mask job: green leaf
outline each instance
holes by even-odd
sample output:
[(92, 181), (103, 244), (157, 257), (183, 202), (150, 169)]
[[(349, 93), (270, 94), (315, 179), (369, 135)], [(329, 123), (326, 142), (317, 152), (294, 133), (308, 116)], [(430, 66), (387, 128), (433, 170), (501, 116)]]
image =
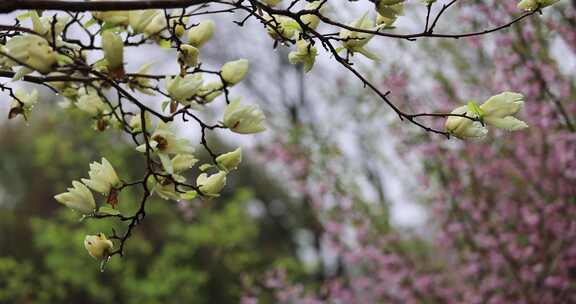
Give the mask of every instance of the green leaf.
[(467, 107), (468, 105), (468, 109), (473, 113), (477, 115), (475, 116), (482, 117), (484, 113), (483, 112), (481, 108), (473, 101), (469, 101)]
[(166, 109), (170, 103), (170, 100), (165, 100), (167, 101), (163, 101), (161, 105), (161, 107), (162, 111), (166, 111)]
[(32, 11), (28, 11), (28, 12), (21, 14), (16, 17), (17, 20), (22, 22), (23, 21), (24, 21), (30, 18), (32, 13)]
[(170, 40), (165, 39), (161, 39), (159, 42), (159, 46), (162, 48), (168, 49), (171, 48), (172, 45)]

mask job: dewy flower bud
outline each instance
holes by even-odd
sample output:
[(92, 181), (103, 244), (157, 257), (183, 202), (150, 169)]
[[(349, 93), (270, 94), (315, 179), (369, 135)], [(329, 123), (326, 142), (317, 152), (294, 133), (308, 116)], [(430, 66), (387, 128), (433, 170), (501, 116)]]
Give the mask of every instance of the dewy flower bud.
[(94, 258), (100, 260), (108, 257), (113, 246), (112, 241), (108, 240), (103, 233), (100, 233), (96, 235), (87, 235), (84, 241), (84, 245), (89, 254)]
[(194, 67), (198, 65), (199, 50), (195, 47), (191, 45), (186, 44), (182, 44), (180, 47), (180, 51), (178, 55), (179, 61), (183, 63), (187, 66), (190, 67)]
[(244, 59), (239, 59), (237, 60), (228, 62), (223, 65), (221, 69), (221, 75), (226, 84), (230, 85), (234, 85), (238, 83), (243, 80), (247, 73), (249, 69), (249, 64), (248, 60)]
[(229, 172), (230, 171), (237, 169), (238, 166), (242, 160), (242, 152), (241, 148), (237, 148), (236, 150), (223, 154), (219, 155), (216, 159), (217, 162), (220, 167), (224, 170)]
[(317, 49), (309, 42), (303, 39), (297, 41), (296, 45), (297, 47), (297, 51), (293, 51), (289, 53), (289, 62), (292, 64), (303, 63), (304, 69), (305, 73), (306, 72), (310, 71), (313, 66), (315, 62), (315, 59), (317, 55)]
[[(473, 120), (469, 118), (456, 116), (449, 116), (446, 121), (445, 126), (446, 130), (452, 135), (458, 138), (463, 139), (479, 139), (485, 137), (489, 131), (479, 122)], [(461, 115), (465, 114), (470, 117), (475, 118), (478, 116), (471, 112), (468, 106), (462, 106), (453, 110), (450, 114), (457, 114)]]
[(76, 106), (79, 109), (93, 116), (96, 116), (106, 111), (108, 108), (100, 96), (94, 91), (85, 92), (85, 90), (81, 88), (80, 93), (81, 96), (77, 99)]
[(193, 46), (199, 48), (211, 39), (213, 35), (214, 31), (215, 25), (214, 21), (210, 20), (203, 20), (196, 26), (191, 28), (188, 32), (188, 43)]
[(527, 11), (531, 11), (535, 10), (539, 8), (543, 8), (554, 4), (560, 1), (558, 0), (523, 0), (518, 3), (517, 7), (520, 9)]
[(118, 71), (123, 71), (123, 50), (124, 44), (120, 36), (116, 34), (111, 31), (105, 31), (102, 35), (102, 47), (104, 51), (105, 58), (108, 64), (109, 70), (113, 72)]
[(79, 212), (83, 214), (88, 214), (94, 211), (96, 207), (93, 195), (87, 187), (83, 184), (77, 181), (72, 182), (73, 188), (67, 188), (68, 192), (62, 193), (55, 196), (54, 197), (57, 201), (74, 210)]
[(202, 75), (200, 74), (195, 74), (191, 75), (187, 75), (183, 77), (179, 76), (179, 75), (173, 78), (169, 77), (166, 78), (166, 85), (168, 93), (173, 99), (181, 103), (187, 104), (191, 103), (190, 99), (195, 95), (196, 95), (203, 82)]
[(218, 196), (220, 192), (226, 184), (226, 171), (221, 171), (208, 177), (207, 173), (203, 173), (199, 175), (196, 182), (199, 189), (204, 195), (211, 196)]
[(265, 120), (264, 114), (257, 105), (249, 105), (245, 106), (241, 104), (239, 100), (234, 100), (225, 109), (223, 120), (224, 125), (232, 131), (236, 133), (245, 134), (256, 133), (264, 131), (263, 121)]
[(7, 43), (6, 47), (10, 55), (20, 62), (18, 64), (22, 63), (31, 68), (43, 74), (48, 74), (56, 63), (56, 54), (52, 49), (44, 38), (34, 35), (22, 35), (11, 38)]
[(119, 187), (121, 183), (112, 165), (104, 158), (102, 158), (101, 163), (96, 162), (90, 163), (90, 168), (89, 175), (90, 179), (82, 179), (82, 182), (95, 191), (107, 195), (114, 188)]

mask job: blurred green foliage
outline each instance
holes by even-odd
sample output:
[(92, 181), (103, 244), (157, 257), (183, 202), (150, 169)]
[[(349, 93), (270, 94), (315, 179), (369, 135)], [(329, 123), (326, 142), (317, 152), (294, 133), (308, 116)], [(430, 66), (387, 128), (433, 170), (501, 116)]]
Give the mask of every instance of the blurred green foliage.
[[(102, 232), (109, 234), (113, 227), (121, 233), (125, 227), (115, 219), (79, 221), (79, 215), (57, 203), (52, 197), (69, 186), (71, 180), (77, 180), (87, 174), (89, 162), (105, 157), (113, 163), (122, 178), (127, 181), (138, 179), (142, 175), (141, 157), (124, 138), (110, 135), (118, 132), (99, 133), (83, 126), (91, 124), (80, 113), (42, 113), (44, 109), (36, 109), (32, 121), (28, 125), (20, 121), (1, 125), (0, 130), (0, 232), (0, 303), (238, 303), (244, 285), (259, 281), (265, 272), (279, 265), (292, 265), (292, 270), (299, 271), (296, 255), (296, 249), (289, 231), (282, 228), (286, 215), (267, 216), (267, 203), (279, 195), (274, 187), (255, 187), (232, 181), (235, 185), (218, 200), (189, 202), (186, 212), (174, 202), (153, 198), (147, 205), (147, 217), (128, 242), (124, 258), (114, 257), (102, 274), (99, 270), (99, 263), (88, 255), (83, 245), (84, 235)], [(122, 191), (119, 210), (128, 215), (135, 211), (141, 194), (134, 190)], [(237, 180), (253, 179), (253, 185), (269, 184), (262, 173), (255, 179), (255, 169), (247, 168), (244, 172), (249, 176)], [(256, 217), (248, 213), (249, 205), (255, 203), (264, 204), (264, 216)]]

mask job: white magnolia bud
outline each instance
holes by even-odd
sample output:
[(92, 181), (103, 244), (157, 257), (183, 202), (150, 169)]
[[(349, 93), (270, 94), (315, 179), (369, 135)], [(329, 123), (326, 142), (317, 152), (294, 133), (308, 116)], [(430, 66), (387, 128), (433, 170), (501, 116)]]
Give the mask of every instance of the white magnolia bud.
[(100, 96), (94, 91), (90, 91), (86, 93), (84, 89), (81, 89), (80, 92), (81, 96), (77, 99), (76, 106), (79, 109), (93, 116), (96, 116), (106, 111), (108, 108)]
[(247, 73), (249, 69), (249, 64), (248, 60), (244, 59), (239, 59), (237, 60), (228, 62), (223, 65), (221, 69), (221, 75), (223, 80), (229, 85), (234, 85), (238, 83), (243, 80)]
[(190, 104), (191, 102), (191, 98), (198, 93), (198, 91), (202, 85), (203, 81), (201, 74), (195, 74), (191, 75), (187, 75), (183, 77), (179, 76), (179, 75), (173, 78), (169, 77), (166, 78), (166, 85), (168, 93), (173, 99), (181, 103)]
[(554, 4), (560, 1), (558, 0), (523, 0), (518, 3), (517, 7), (520, 9), (527, 11), (531, 11), (535, 10), (539, 8), (543, 8)]
[(89, 175), (90, 179), (82, 179), (82, 182), (95, 191), (107, 195), (114, 188), (119, 187), (121, 183), (117, 175), (115, 170), (111, 164), (104, 158), (102, 158), (101, 163), (96, 162), (90, 163), (90, 168)]
[(510, 131), (514, 131), (528, 128), (528, 125), (524, 122), (511, 116), (518, 113), (524, 105), (524, 98), (522, 94), (511, 92), (503, 92), (503, 93), (493, 96), (486, 101), (479, 107), (482, 112), (482, 116), (485, 123), (494, 127)]
[(105, 31), (102, 35), (102, 47), (104, 52), (105, 58), (107, 60), (109, 71), (123, 71), (123, 50), (124, 44), (122, 38), (118, 35), (110, 31)]
[(187, 170), (193, 167), (198, 161), (192, 154), (178, 154), (171, 160), (174, 173), (175, 172), (179, 172)]
[[(342, 29), (339, 34), (339, 38), (343, 39), (342, 46), (348, 50), (349, 52), (353, 54), (357, 52), (362, 54), (368, 58), (374, 60), (378, 60), (378, 56), (372, 53), (365, 48), (365, 45), (372, 39), (374, 35), (367, 33), (352, 31), (346, 29)], [(368, 13), (365, 13), (363, 16), (349, 24), (350, 27), (366, 30), (377, 30), (379, 27), (375, 27), (373, 21), (368, 17)]]
[[(487, 135), (488, 131), (481, 123), (465, 117), (453, 116), (449, 116), (446, 121), (445, 126), (446, 130), (452, 135), (458, 138), (463, 139), (479, 139), (484, 137)], [(469, 117), (473, 118), (478, 117), (470, 111), (468, 106), (462, 106), (453, 110), (450, 114), (458, 114), (460, 115), (465, 114)]]
[(68, 192), (62, 193), (55, 196), (54, 197), (57, 201), (74, 210), (83, 214), (88, 214), (94, 211), (96, 207), (93, 195), (87, 187), (83, 184), (77, 181), (72, 182), (73, 188), (67, 188)]
[(112, 241), (108, 240), (103, 233), (100, 233), (96, 235), (87, 235), (84, 241), (84, 245), (89, 254), (94, 258), (100, 260), (105, 258), (109, 255), (113, 245)]
[[(189, 154), (193, 153), (194, 149), (191, 143), (187, 139), (179, 138), (174, 132), (169, 124), (160, 121), (154, 133), (153, 133), (149, 142), (152, 149), (162, 154)], [(144, 144), (137, 147), (137, 151), (142, 152), (146, 152), (146, 145)]]
[(196, 26), (191, 28), (188, 32), (188, 42), (189, 44), (198, 48), (204, 45), (208, 41), (210, 40), (213, 35), (214, 31), (215, 25), (214, 21), (210, 20), (203, 20)]
[(303, 39), (298, 40), (296, 44), (297, 50), (289, 53), (289, 62), (292, 64), (303, 63), (304, 69), (305, 73), (306, 72), (310, 71), (313, 66), (315, 62), (315, 59), (317, 55), (317, 49), (309, 42)]
[(199, 175), (196, 182), (199, 189), (204, 195), (211, 196), (218, 196), (220, 192), (226, 184), (226, 171), (221, 171), (210, 176), (205, 173)]
[[(309, 26), (310, 28), (315, 29), (317, 28), (320, 22), (320, 20), (318, 16), (313, 14), (306, 14), (301, 17), (301, 21), (305, 24)], [(315, 1), (307, 4), (305, 7), (306, 10), (315, 10), (324, 2), (322, 1)], [(325, 11), (326, 3), (324, 3), (324, 5), (320, 8), (320, 12), (321, 14)]]
[(218, 164), (223, 170), (228, 171), (235, 170), (238, 166), (242, 160), (242, 152), (241, 148), (237, 148), (236, 150), (223, 154), (219, 155), (216, 159), (216, 160)]
[(18, 64), (23, 63), (27, 67), (29, 67), (43, 74), (48, 74), (56, 63), (56, 54), (49, 45), (47, 40), (37, 35), (22, 35), (11, 38), (7, 43), (6, 46), (8, 53), (18, 61)]
[(183, 63), (187, 66), (190, 67), (194, 67), (198, 65), (199, 49), (191, 45), (183, 44), (180, 47), (180, 51), (178, 55), (179, 61)]
[(257, 105), (242, 105), (238, 99), (230, 103), (226, 108), (224, 113), (223, 122), (225, 126), (235, 133), (246, 134), (262, 132), (266, 129), (263, 125), (265, 118), (264, 114)]

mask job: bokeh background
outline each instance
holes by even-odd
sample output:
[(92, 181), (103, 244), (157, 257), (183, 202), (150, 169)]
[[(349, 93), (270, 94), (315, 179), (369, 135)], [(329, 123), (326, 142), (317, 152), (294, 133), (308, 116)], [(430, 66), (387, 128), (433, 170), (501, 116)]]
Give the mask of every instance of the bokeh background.
[[(209, 139), (219, 153), (243, 146), (244, 160), (239, 170), (230, 176), (224, 194), (216, 200), (171, 202), (155, 198), (148, 204), (147, 217), (128, 242), (124, 258), (114, 257), (103, 273), (82, 246), (84, 235), (122, 229), (115, 220), (79, 221), (78, 216), (55, 201), (52, 196), (65, 190), (71, 180), (86, 176), (88, 163), (104, 156), (113, 163), (124, 180), (133, 180), (142, 174), (143, 158), (120, 132), (98, 133), (87, 115), (75, 109), (61, 109), (57, 104), (62, 98), (40, 88), (42, 99), (29, 121), (0, 119), (0, 303), (469, 303), (576, 303), (576, 4), (565, 0), (539, 15), (493, 35), (463, 39), (421, 39), (410, 42), (377, 37), (368, 45), (383, 58), (377, 63), (357, 58), (354, 63), (382, 90), (391, 89), (391, 99), (407, 112), (445, 112), (470, 100), (482, 101), (506, 89), (523, 93), (527, 98), (521, 118), (531, 126), (526, 132), (493, 132), (485, 142), (463, 142), (429, 134), (413, 125), (400, 121), (381, 101), (322, 52), (314, 69), (308, 75), (288, 63), (286, 46), (274, 47), (261, 25), (254, 21), (241, 28), (230, 22), (242, 17), (231, 15), (209, 17), (217, 22), (215, 38), (202, 49), (203, 64), (217, 68), (229, 59), (246, 58), (252, 62), (248, 79), (231, 93), (260, 104), (267, 114), (268, 132), (240, 139), (219, 133)], [(503, 24), (519, 14), (515, 1), (464, 1), (443, 18), (436, 32), (465, 32)], [(175, 54), (151, 45), (129, 52), (127, 70), (132, 71), (153, 60), (153, 74), (176, 70)], [(396, 32), (410, 32), (423, 28), (425, 8), (419, 1), (407, 1), (406, 15), (398, 19)], [(328, 14), (345, 22), (372, 8), (371, 3), (334, 2)], [(127, 191), (121, 194), (121, 211), (129, 213), (136, 208), (138, 194)], [(179, 132), (198, 142), (198, 129), (182, 124)], [(1, 92), (0, 114), (7, 118), (9, 98)], [(217, 120), (223, 108), (216, 106), (206, 117)], [(161, 101), (147, 97), (147, 103), (159, 108)], [(425, 121), (441, 128), (443, 120)], [(2, 23), (10, 22), (12, 16), (1, 16)]]

